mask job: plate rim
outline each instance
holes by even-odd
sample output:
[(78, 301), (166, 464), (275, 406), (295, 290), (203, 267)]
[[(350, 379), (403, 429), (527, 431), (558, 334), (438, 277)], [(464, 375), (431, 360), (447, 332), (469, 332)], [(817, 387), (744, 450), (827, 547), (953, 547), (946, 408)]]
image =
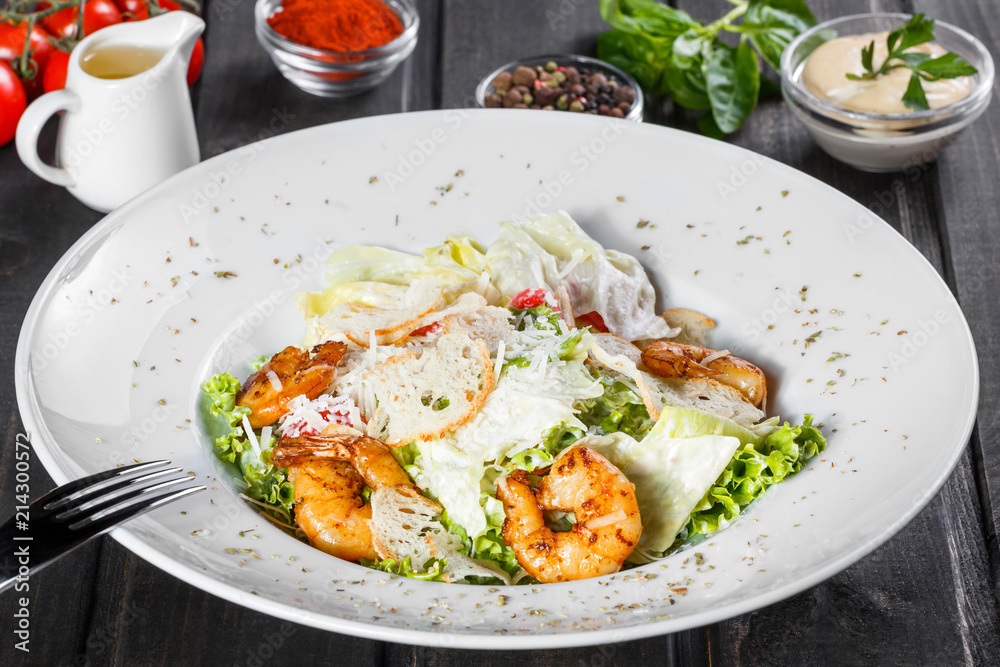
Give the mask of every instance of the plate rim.
[[(849, 550), (812, 573), (767, 592), (708, 610), (621, 628), (524, 635), (466, 632), (442, 632), (383, 626), (306, 611), (289, 604), (252, 595), (236, 586), (218, 581), (153, 549), (125, 527), (116, 527), (107, 534), (136, 555), (173, 576), (204, 591), (257, 612), (320, 629), (363, 638), (439, 648), (494, 650), (521, 650), (580, 647), (635, 640), (679, 632), (732, 618), (779, 602), (831, 578), (862, 559), (887, 542), (922, 512), (951, 476), (967, 448), (978, 415), (980, 388), (980, 371), (975, 341), (960, 303), (942, 275), (916, 247), (891, 225), (845, 193), (813, 176), (784, 163), (734, 144), (725, 143), (722, 149), (762, 159), (773, 168), (795, 174), (854, 207), (863, 209), (911, 255), (918, 258), (944, 289), (949, 304), (955, 308), (971, 355), (972, 398), (960, 430), (962, 446), (955, 446), (947, 465), (941, 468), (932, 483), (924, 487), (918, 498), (883, 531)], [(15, 392), (18, 412), (35, 454), (57, 485), (73, 480), (58, 464), (48, 439), (34, 440), (35, 436), (46, 432), (35, 419), (30, 389), (31, 382), (28, 346), (39, 317), (62, 269), (95, 239), (117, 223), (127, 224), (131, 212), (194, 171), (207, 171), (245, 146), (238, 147), (212, 157), (179, 173), (144, 192), (102, 218), (69, 247), (44, 278), (31, 301), (20, 327), (14, 360)], [(333, 122), (302, 129), (266, 139), (266, 143), (300, 141), (302, 134), (327, 132), (340, 125), (419, 122), (420, 118), (442, 118), (455, 108), (379, 115)], [(711, 142), (715, 140), (670, 127), (622, 121), (630, 132), (665, 133), (691, 142)], [(512, 110), (463, 109), (459, 111), (483, 118), (511, 116)], [(513, 110), (513, 113), (532, 113), (532, 110)]]

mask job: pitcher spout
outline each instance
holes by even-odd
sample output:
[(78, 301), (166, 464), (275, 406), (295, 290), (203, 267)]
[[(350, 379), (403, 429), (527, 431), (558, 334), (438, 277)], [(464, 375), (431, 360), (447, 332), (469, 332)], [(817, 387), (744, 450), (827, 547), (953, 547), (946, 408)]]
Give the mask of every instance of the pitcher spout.
[(154, 25), (167, 47), (163, 60), (168, 62), (178, 58), (186, 69), (196, 42), (205, 29), (206, 24), (202, 19), (195, 15), (185, 11), (172, 11), (155, 18), (142, 22), (152, 28)]

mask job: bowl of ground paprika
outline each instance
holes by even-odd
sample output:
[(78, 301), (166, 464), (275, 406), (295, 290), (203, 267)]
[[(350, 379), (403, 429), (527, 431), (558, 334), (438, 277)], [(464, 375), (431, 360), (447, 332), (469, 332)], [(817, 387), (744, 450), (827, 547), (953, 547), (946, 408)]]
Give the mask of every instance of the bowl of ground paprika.
[(371, 89), (386, 80), (398, 65), (410, 55), (416, 45), (419, 18), (412, 0), (257, 0), (255, 11), (255, 26), (258, 39), (282, 75), (298, 87), (312, 94), (330, 97), (346, 97)]

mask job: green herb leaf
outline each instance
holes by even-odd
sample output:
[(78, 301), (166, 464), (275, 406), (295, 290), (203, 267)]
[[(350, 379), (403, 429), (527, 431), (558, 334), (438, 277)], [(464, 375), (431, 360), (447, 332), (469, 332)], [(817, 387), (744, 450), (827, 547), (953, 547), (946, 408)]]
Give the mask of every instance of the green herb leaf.
[(955, 78), (963, 76), (971, 76), (979, 72), (978, 70), (966, 61), (959, 58), (958, 54), (954, 53), (948, 53), (939, 57), (923, 61), (918, 68), (921, 73), (937, 79), (946, 78)]
[(875, 42), (873, 39), (867, 46), (862, 49), (862, 66), (869, 72), (874, 72), (873, 63), (873, 58), (875, 46)]
[(736, 131), (756, 106), (759, 90), (759, 69), (756, 55), (746, 42), (742, 40), (736, 49), (723, 44), (717, 44), (709, 59), (706, 76), (708, 94), (715, 122), (721, 131), (728, 134)]
[(629, 32), (655, 37), (663, 37), (676, 38), (693, 28), (701, 27), (699, 23), (693, 20), (687, 13), (654, 0), (600, 0), (600, 16), (613, 27)]
[(905, 106), (915, 111), (928, 111), (930, 107), (923, 89), (920, 77), (916, 72), (913, 72), (906, 90), (903, 96), (902, 100)]
[(744, 21), (738, 28), (739, 32), (745, 34), (764, 60), (776, 71), (780, 71), (780, 61), (783, 51), (797, 35), (816, 24), (816, 20), (806, 4), (805, 0), (750, 0)]
[[(894, 51), (903, 51), (914, 46), (933, 41), (935, 21), (931, 19), (926, 19), (923, 13), (913, 15), (906, 24), (890, 33), (888, 44), (890, 53)], [(898, 44), (895, 43), (894, 36), (898, 38)]]
[(698, 29), (690, 29), (673, 42), (671, 62), (674, 67), (681, 70), (685, 70), (695, 65), (698, 58), (710, 43), (710, 38)]
[(690, 109), (709, 109), (711, 105), (708, 95), (704, 76), (700, 66), (686, 70), (668, 68), (663, 74), (663, 88), (671, 94), (677, 104)]
[(655, 95), (669, 92), (661, 80), (671, 55), (672, 41), (654, 40), (643, 35), (631, 33), (621, 30), (614, 30), (598, 35), (597, 54), (600, 59), (622, 69), (635, 79), (646, 93)]

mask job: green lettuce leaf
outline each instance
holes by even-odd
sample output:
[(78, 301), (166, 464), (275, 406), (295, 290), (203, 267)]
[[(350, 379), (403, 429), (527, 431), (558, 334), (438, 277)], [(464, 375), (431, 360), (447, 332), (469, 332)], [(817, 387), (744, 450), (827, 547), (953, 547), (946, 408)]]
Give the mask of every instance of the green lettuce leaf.
[(443, 569), (447, 562), (442, 559), (430, 559), (421, 570), (416, 570), (412, 565), (411, 560), (408, 556), (401, 561), (397, 561), (393, 559), (377, 560), (360, 559), (359, 563), (364, 566), (396, 575), (427, 581), (444, 581), (443, 574)]
[(759, 444), (746, 443), (737, 452), (733, 459), (696, 507), (686, 528), (685, 539), (690, 540), (700, 535), (707, 536), (732, 522), (770, 487), (781, 482), (800, 471), (807, 462), (826, 448), (826, 440), (820, 431), (812, 426), (813, 415), (805, 415), (802, 425), (792, 426), (787, 422), (779, 429), (769, 435)]
[(598, 427), (603, 433), (624, 433), (637, 440), (642, 440), (656, 424), (650, 416), (639, 394), (627, 384), (608, 376), (601, 375), (598, 379), (604, 390), (603, 395), (597, 398), (580, 401), (580, 411), (579, 418), (585, 425)]

